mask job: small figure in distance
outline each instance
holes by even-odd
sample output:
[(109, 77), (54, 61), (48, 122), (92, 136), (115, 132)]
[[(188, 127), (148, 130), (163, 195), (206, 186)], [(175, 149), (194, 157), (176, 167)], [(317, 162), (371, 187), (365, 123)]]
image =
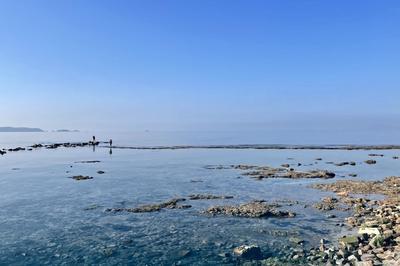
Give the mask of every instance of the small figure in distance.
[(93, 143), (95, 143), (95, 136), (91, 137), (93, 138)]
[(109, 142), (111, 148), (112, 145), (112, 140), (111, 138)]

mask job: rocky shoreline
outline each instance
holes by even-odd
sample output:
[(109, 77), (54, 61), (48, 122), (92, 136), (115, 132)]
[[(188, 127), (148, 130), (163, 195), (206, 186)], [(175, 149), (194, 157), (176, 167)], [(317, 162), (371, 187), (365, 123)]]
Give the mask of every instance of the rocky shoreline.
[(233, 169), (245, 171), (241, 174), (250, 177), (254, 179), (260, 180), (268, 178), (288, 178), (292, 179), (309, 178), (314, 178), (329, 179), (335, 177), (335, 173), (325, 170), (296, 171), (294, 168), (290, 168), (289, 164), (283, 164), (284, 167), (278, 168), (267, 166), (243, 165), (227, 165), (229, 166), (220, 165), (212, 166), (214, 165), (205, 166), (206, 169), (214, 170), (229, 169)]
[[(339, 198), (326, 197), (321, 201), (331, 207), (321, 209), (325, 212), (339, 208), (339, 203), (353, 210), (353, 215), (345, 219), (348, 226), (358, 233), (339, 237), (337, 243), (329, 243), (321, 238), (320, 246), (307, 249), (301, 247), (301, 239), (297, 240), (298, 247), (291, 250), (281, 257), (273, 257), (265, 258), (256, 245), (241, 246), (234, 249), (233, 253), (240, 258), (250, 260), (242, 264), (249, 265), (316, 265), (371, 266), (377, 265), (392, 266), (400, 265), (400, 177), (389, 177), (381, 181), (372, 182), (364, 181), (339, 181), (329, 184), (317, 184), (312, 186), (315, 188), (335, 192)], [(382, 200), (369, 200), (366, 195), (381, 194), (387, 196)], [(365, 196), (357, 197), (360, 193)]]
[[(345, 235), (340, 237), (336, 243), (329, 243), (322, 238), (320, 246), (309, 249), (302, 248), (302, 239), (297, 240), (298, 246), (283, 254), (279, 257), (265, 257), (257, 245), (241, 246), (234, 249), (233, 254), (245, 260), (244, 265), (332, 265), (364, 266), (383, 265), (394, 266), (400, 265), (400, 177), (392, 176), (379, 181), (339, 180), (335, 182), (311, 185), (312, 188), (336, 193), (337, 197), (325, 197), (320, 202), (313, 205), (314, 208), (327, 213), (327, 217), (336, 217), (329, 213), (334, 210), (341, 211), (352, 211), (352, 216), (346, 218), (340, 226), (347, 225), (350, 230), (357, 231), (357, 235)], [(277, 168), (266, 166), (244, 165), (209, 165), (204, 168), (212, 170), (234, 169), (242, 171), (242, 175), (251, 177), (260, 180), (266, 178), (317, 178), (326, 179), (334, 178), (336, 174), (321, 170), (313, 170), (306, 172), (295, 171), (289, 164), (283, 164), (281, 168)], [(241, 216), (240, 209), (233, 209), (229, 206), (210, 207), (206, 212), (215, 215), (222, 214), (236, 216)], [(267, 204), (255, 217), (263, 217), (264, 212), (269, 216)], [(380, 200), (371, 200), (368, 196), (381, 195), (386, 198)], [(355, 165), (355, 162), (344, 162), (335, 164), (336, 166)], [(365, 164), (375, 164), (376, 160), (366, 160)], [(368, 154), (372, 157), (384, 157), (380, 154)], [(255, 203), (241, 205), (245, 209)]]
[(19, 147), (4, 149), (6, 148), (0, 149), (0, 155), (4, 155), (8, 152), (29, 151), (31, 151), (42, 148), (47, 149), (57, 149), (62, 147), (65, 148), (74, 148), (81, 147), (94, 146), (98, 146), (101, 144), (109, 143), (108, 142), (94, 141), (96, 142), (90, 141), (88, 142), (66, 142), (62, 143), (44, 144), (34, 144), (27, 147)]

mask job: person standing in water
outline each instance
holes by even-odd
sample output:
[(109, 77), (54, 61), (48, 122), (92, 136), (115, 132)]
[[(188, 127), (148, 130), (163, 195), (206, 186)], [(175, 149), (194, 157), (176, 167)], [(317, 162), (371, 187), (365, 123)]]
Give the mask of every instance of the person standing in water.
[(112, 145), (112, 140), (111, 138), (109, 142), (111, 148)]
[(93, 145), (95, 142), (95, 136), (92, 137), (93, 141)]

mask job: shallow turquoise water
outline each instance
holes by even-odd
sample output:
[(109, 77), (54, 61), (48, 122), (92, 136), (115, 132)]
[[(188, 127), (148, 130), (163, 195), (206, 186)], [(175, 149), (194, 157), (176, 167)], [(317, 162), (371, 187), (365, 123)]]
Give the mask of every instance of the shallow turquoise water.
[[(55, 150), (42, 149), (9, 153), (0, 158), (0, 265), (48, 264), (52, 265), (77, 263), (110, 265), (121, 264), (151, 265), (192, 264), (202, 265), (235, 264), (235, 258), (223, 258), (218, 254), (232, 251), (233, 247), (244, 244), (258, 244), (266, 255), (275, 255), (286, 248), (289, 236), (299, 236), (306, 241), (307, 246), (317, 245), (320, 238), (335, 239), (344, 229), (335, 225), (348, 214), (337, 212), (338, 218), (328, 220), (325, 213), (303, 205), (311, 205), (330, 193), (307, 188), (309, 184), (316, 182), (330, 182), (334, 180), (304, 180), (272, 179), (257, 181), (244, 176), (240, 178), (240, 170), (210, 170), (203, 167), (209, 165), (248, 164), (278, 166), (284, 163), (303, 164), (296, 169), (322, 169), (333, 170), (337, 175), (336, 179), (348, 178), (348, 173), (357, 173), (359, 179), (375, 180), (392, 175), (398, 175), (400, 161), (391, 159), (392, 155), (399, 155), (400, 151), (376, 151), (386, 156), (375, 158), (378, 164), (337, 167), (324, 162), (355, 161), (359, 163), (369, 158), (368, 154), (375, 151), (261, 150), (214, 150), (210, 149), (180, 150), (112, 150), (111, 156), (108, 148), (62, 148)], [(282, 200), (296, 200), (301, 204), (282, 207), (294, 211), (299, 215), (290, 219), (254, 219), (205, 216), (200, 212), (213, 205), (243, 203), (255, 199), (263, 199), (270, 202)], [(120, 207), (134, 207), (141, 204), (160, 202), (175, 197), (184, 197), (196, 193), (235, 196), (231, 200), (221, 200), (187, 201), (193, 208), (182, 210), (163, 210), (159, 212), (138, 214), (105, 212), (105, 208)], [(93, 176), (94, 180), (74, 181), (68, 177), (80, 174)], [(89, 164), (74, 163), (83, 160), (99, 160), (101, 163)], [(98, 170), (106, 171), (103, 175), (96, 174)], [(316, 157), (322, 157), (323, 161), (315, 162)]]

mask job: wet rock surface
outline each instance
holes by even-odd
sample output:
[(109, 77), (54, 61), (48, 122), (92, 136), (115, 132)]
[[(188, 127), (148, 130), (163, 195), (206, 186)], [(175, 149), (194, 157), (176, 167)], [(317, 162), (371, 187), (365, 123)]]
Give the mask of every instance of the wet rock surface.
[(205, 214), (216, 215), (238, 216), (239, 217), (256, 218), (281, 217), (285, 218), (288, 217), (295, 217), (295, 213), (287, 211), (283, 211), (275, 209), (280, 206), (275, 204), (271, 205), (263, 201), (255, 201), (235, 206), (229, 206), (231, 205), (223, 206), (217, 206), (211, 207), (204, 211)]
[[(329, 197), (325, 197), (327, 198), (323, 198), (322, 201), (313, 205), (314, 208), (325, 211), (335, 210), (348, 210), (342, 206), (337, 198)], [(333, 216), (332, 218), (334, 218)]]
[(323, 184), (316, 184), (312, 186), (314, 188), (331, 191), (337, 193), (347, 194), (351, 193), (356, 194), (381, 194), (391, 196), (400, 195), (400, 177), (393, 176), (385, 178), (383, 181), (365, 181), (345, 180), (341, 180), (333, 183)]

